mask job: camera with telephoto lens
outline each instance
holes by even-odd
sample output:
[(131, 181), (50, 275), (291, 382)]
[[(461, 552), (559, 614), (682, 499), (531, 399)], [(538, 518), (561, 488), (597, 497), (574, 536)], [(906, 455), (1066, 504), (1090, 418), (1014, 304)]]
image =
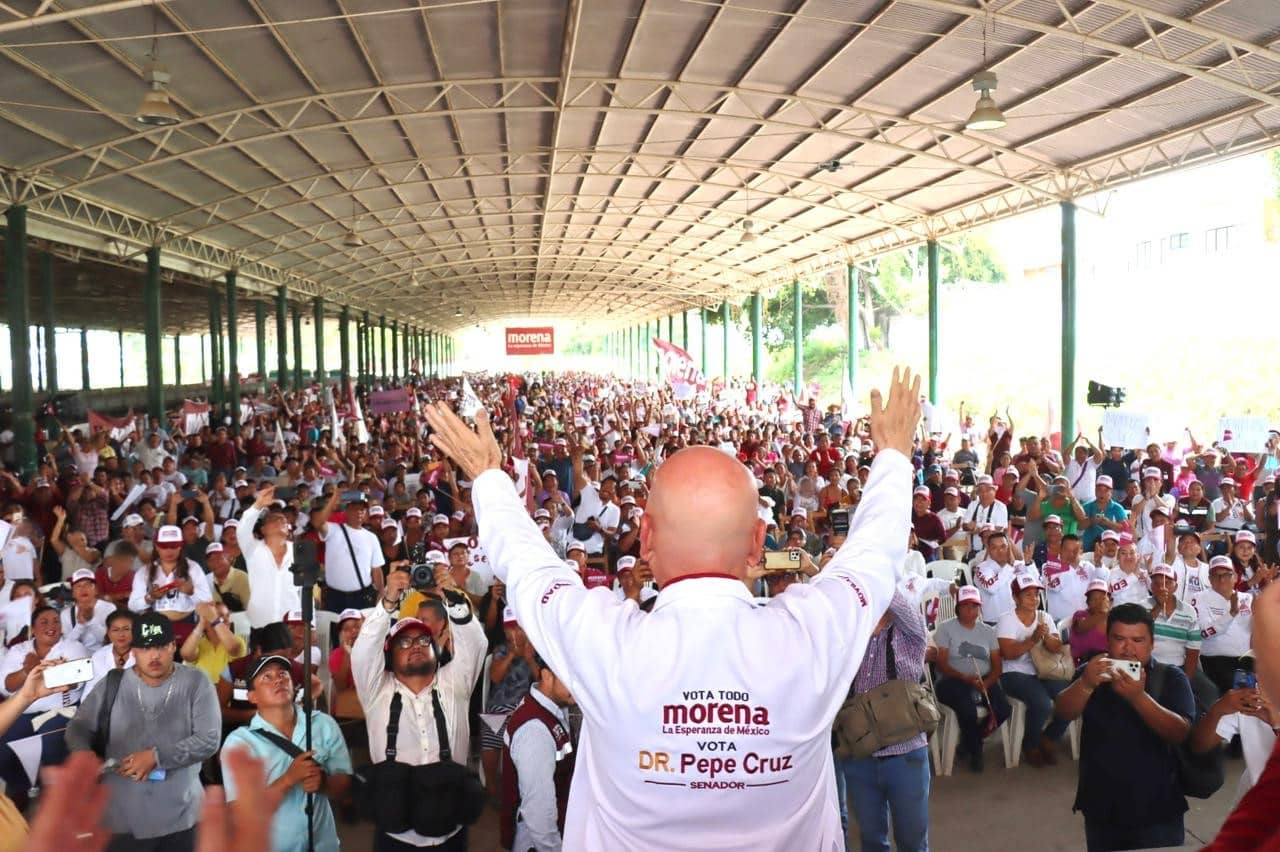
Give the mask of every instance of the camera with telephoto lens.
[(434, 573), (435, 566), (426, 561), (426, 544), (421, 542), (412, 546), (409, 552), (411, 564), (409, 568), (411, 588), (423, 592), (434, 589), (436, 584)]

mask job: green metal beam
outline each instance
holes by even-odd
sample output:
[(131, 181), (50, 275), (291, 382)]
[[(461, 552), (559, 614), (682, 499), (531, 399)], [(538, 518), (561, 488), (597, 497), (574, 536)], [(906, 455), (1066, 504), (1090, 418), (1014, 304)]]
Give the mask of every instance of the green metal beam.
[(391, 376), (393, 381), (398, 381), (400, 374), (400, 365), (399, 342), (398, 323), (394, 319), (390, 324), (392, 356), (391, 365)]
[(57, 367), (55, 320), (53, 256), (47, 250), (41, 253), (41, 274), (44, 353), (45, 357), (45, 386), (48, 393), (55, 394), (59, 390)]
[(231, 419), (231, 434), (240, 434), (240, 404), (241, 400), (239, 374), (238, 351), (239, 347), (237, 274), (235, 270), (229, 270), (226, 274), (226, 285), (227, 371), (228, 390), (226, 396), (226, 406)]
[(927, 311), (928, 333), (928, 396), (931, 404), (938, 404), (938, 374), (939, 354), (938, 325), (939, 303), (939, 246), (937, 240), (929, 240), (926, 245), (928, 280), (928, 306)]
[(700, 332), (700, 360), (701, 372), (705, 378), (708, 373), (707, 336), (707, 313), (705, 308), (699, 308)]
[(794, 312), (793, 333), (793, 393), (798, 397), (801, 392), (803, 384), (803, 297), (801, 281), (797, 278), (793, 283), (793, 308)]
[(1061, 335), (1062, 339), (1061, 366), (1061, 444), (1064, 450), (1076, 433), (1074, 408), (1075, 398), (1076, 322), (1076, 272), (1077, 268), (1076, 245), (1076, 204), (1072, 201), (1063, 201), (1061, 205)]
[(690, 345), (689, 340), (689, 311), (686, 309), (681, 312), (682, 335), (681, 344), (687, 353)]
[(222, 354), (220, 350), (222, 334), (221, 305), (219, 293), (216, 288), (211, 286), (208, 293), (209, 309), (210, 355), (210, 403), (212, 408), (211, 422), (219, 421), (223, 404), (222, 383), (223, 366), (221, 360)]
[(730, 346), (730, 306), (726, 299), (721, 306), (722, 336), (722, 376), (727, 380), (730, 374), (729, 362), (730, 360), (729, 352)]
[(6, 210), (5, 283), (13, 381), (11, 400), (12, 408), (12, 430), (14, 434), (14, 461), (21, 475), (33, 476), (37, 469), (33, 396), (31, 387), (29, 286), (27, 260), (26, 207), (15, 205)]
[(117, 332), (119, 371), (119, 387), (125, 387), (125, 358), (123, 340), (123, 329), (119, 328)]
[(379, 377), (385, 380), (389, 376), (387, 356), (387, 328), (385, 314), (379, 318), (380, 340)]
[(267, 372), (266, 339), (266, 304), (260, 299), (254, 302), (255, 326), (256, 363), (256, 369), (265, 389)]
[(173, 342), (174, 382), (177, 387), (182, 384), (180, 341), (180, 335), (173, 335)]
[(277, 356), (277, 382), (281, 389), (288, 387), (288, 319), (287, 290), (283, 285), (277, 289), (276, 300), (276, 334)]
[(324, 361), (324, 307), (322, 298), (318, 296), (313, 299), (313, 316), (316, 352), (315, 359), (316, 373), (323, 385), (327, 378)]
[(847, 278), (847, 298), (848, 302), (847, 325), (847, 362), (846, 366), (848, 383), (848, 387), (856, 394), (856, 383), (858, 352), (858, 312), (859, 306), (857, 268), (851, 263), (846, 266)]
[(83, 327), (80, 330), (80, 344), (81, 364), (82, 390), (89, 390), (91, 385), (90, 371), (89, 366), (89, 356), (87, 334), (87, 328)]
[(750, 305), (750, 325), (752, 340), (752, 379), (758, 387), (763, 381), (763, 301), (759, 292), (751, 294)]
[(160, 362), (160, 300), (160, 246), (153, 246), (147, 249), (147, 277), (142, 286), (142, 315), (146, 322), (147, 392), (147, 412), (164, 426), (164, 368)]
[(340, 393), (345, 397), (350, 391), (350, 343), (349, 336), (350, 314), (348, 305), (343, 305), (340, 310), (339, 329), (340, 359)]
[(294, 358), (293, 375), (293, 386), (296, 391), (302, 389), (304, 385), (302, 355), (302, 315), (300, 306), (294, 305), (292, 309), (293, 343)]

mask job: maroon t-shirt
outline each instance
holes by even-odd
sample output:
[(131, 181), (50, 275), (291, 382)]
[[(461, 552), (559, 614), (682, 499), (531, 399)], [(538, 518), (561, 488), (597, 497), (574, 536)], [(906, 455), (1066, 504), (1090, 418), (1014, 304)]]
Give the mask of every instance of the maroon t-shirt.
[(134, 571), (130, 571), (119, 580), (112, 581), (107, 567), (103, 565), (98, 568), (95, 573), (95, 580), (99, 597), (105, 599), (109, 596), (124, 594), (126, 603), (132, 590)]

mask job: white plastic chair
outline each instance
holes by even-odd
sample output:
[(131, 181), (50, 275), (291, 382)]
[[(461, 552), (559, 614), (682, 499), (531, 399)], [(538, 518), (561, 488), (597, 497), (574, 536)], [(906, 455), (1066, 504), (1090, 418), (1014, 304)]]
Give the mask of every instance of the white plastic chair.
[(936, 560), (926, 565), (926, 569), (936, 578), (943, 577), (956, 580), (957, 584), (961, 584), (960, 580), (961, 576), (965, 585), (971, 584), (971, 574), (968, 565), (958, 560)]
[(1012, 710), (1010, 716), (1004, 727), (1004, 744), (1006, 768), (1015, 768), (1020, 764), (1021, 745), (1025, 732), (1027, 709), (1026, 703), (1005, 694)]
[[(487, 712), (488, 701), (491, 685), (490, 672), (494, 657), (492, 652), (485, 657), (481, 675), (481, 692), (480, 713)], [(480, 782), (483, 786), (486, 782), (483, 760), (477, 762), (478, 773)], [(486, 724), (481, 720), (481, 726)], [(477, 730), (476, 735), (481, 733)]]

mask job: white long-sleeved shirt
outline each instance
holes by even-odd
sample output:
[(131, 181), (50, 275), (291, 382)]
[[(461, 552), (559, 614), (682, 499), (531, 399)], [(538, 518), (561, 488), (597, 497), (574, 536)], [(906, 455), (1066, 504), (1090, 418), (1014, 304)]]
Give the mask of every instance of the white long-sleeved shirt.
[[(558, 806), (554, 779), (557, 761), (564, 756), (557, 753), (554, 737), (543, 723), (527, 723), (519, 727), (514, 736), (506, 735), (509, 753), (517, 771), (520, 802), (512, 849), (521, 851), (558, 852), (563, 847), (558, 822)], [(565, 731), (569, 730), (570, 725), (565, 711), (534, 687), (528, 694), (563, 724)], [(566, 745), (566, 750), (571, 750), (572, 745)]]
[[(357, 693), (365, 715), (371, 760), (377, 764), (386, 758), (386, 736), (392, 698), (398, 692), (403, 700), (396, 746), (396, 761), (411, 765), (423, 765), (440, 761), (441, 754), (432, 701), (432, 692), (437, 690), (449, 735), (449, 745), (452, 759), (465, 765), (470, 749), (470, 698), (483, 666), (487, 643), (482, 623), (474, 616), (465, 624), (452, 623), (453, 659), (440, 669), (433, 685), (416, 695), (385, 668), (384, 644), (393, 619), (380, 603), (369, 611), (351, 651), (351, 669)], [(458, 832), (461, 827), (443, 837), (426, 837), (411, 831), (390, 836), (412, 846), (438, 846)]]
[(1251, 649), (1252, 607), (1252, 593), (1243, 592), (1237, 593), (1237, 613), (1233, 616), (1230, 611), (1230, 600), (1223, 597), (1210, 588), (1195, 596), (1191, 603), (1198, 615), (1202, 638), (1201, 652), (1203, 656), (1241, 657)]
[(253, 530), (263, 510), (252, 507), (245, 511), (236, 529), (236, 539), (244, 559), (249, 580), (250, 594), (246, 609), (251, 627), (259, 628), (271, 623), (283, 621), (289, 611), (301, 611), (300, 590), (294, 583), (291, 568), (294, 556), (293, 542), (288, 542), (283, 560), (278, 564), (266, 542), (253, 536)]
[[(3, 683), (8, 676), (22, 668), (28, 655), (35, 651), (34, 640), (28, 640), (8, 648), (0, 662), (0, 692), (7, 696), (13, 694), (4, 690)], [(76, 706), (82, 698), (83, 686), (75, 685), (65, 693), (55, 693), (36, 700), (23, 712), (33, 714), (64, 707)], [(45, 660), (63, 659), (69, 661), (90, 657), (88, 650), (81, 644), (63, 637), (49, 650)]]
[[(757, 607), (744, 582), (732, 575), (688, 576), (666, 585), (648, 614), (602, 588), (588, 591), (545, 542), (503, 471), (485, 471), (474, 481), (472, 494), (482, 543), (520, 623), (539, 653), (566, 683), (585, 715), (564, 832), (565, 850), (642, 850), (843, 849), (829, 730), (865, 652), (870, 635), (894, 594), (894, 567), (903, 561), (910, 523), (910, 464), (900, 452), (882, 451), (875, 462), (845, 545), (818, 576)], [(700, 749), (698, 743), (716, 743), (714, 751)], [(786, 667), (763, 662), (788, 659)]]
[(982, 617), (983, 622), (996, 623), (1003, 616), (1014, 608), (1011, 586), (1014, 576), (1024, 566), (1012, 561), (1003, 565), (988, 557), (973, 568), (973, 581), (980, 594)]
[(61, 617), (63, 636), (67, 639), (80, 643), (91, 653), (96, 651), (106, 643), (107, 619), (117, 608), (114, 604), (97, 599), (92, 617), (88, 623), (79, 623), (77, 615), (77, 608), (74, 603), (62, 610)]
[[(146, 597), (149, 590), (149, 572), (146, 566), (140, 567), (135, 571), (128, 606), (130, 610), (140, 613), (150, 610), (189, 613), (194, 612), (197, 603), (212, 602), (212, 594), (207, 577), (198, 564), (191, 560), (187, 560), (188, 572), (193, 584), (193, 595), (188, 595), (175, 589), (169, 592), (153, 604), (147, 602)], [(156, 563), (153, 583), (163, 586), (175, 581), (177, 577), (176, 573), (166, 574), (162, 565)]]

